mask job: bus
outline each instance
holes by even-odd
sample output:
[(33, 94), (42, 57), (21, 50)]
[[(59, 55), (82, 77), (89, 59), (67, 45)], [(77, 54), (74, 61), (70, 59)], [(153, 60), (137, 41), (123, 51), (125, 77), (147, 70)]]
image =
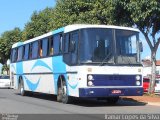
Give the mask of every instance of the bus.
[(77, 24), (76, 24), (66, 26), (45, 34), (32, 39), (21, 42), (15, 43), (12, 47), (11, 52), (11, 56), (10, 73), (12, 84), (15, 89), (19, 89), (19, 91), (22, 96), (26, 95), (30, 92), (36, 92), (41, 93), (52, 94), (57, 96), (57, 101), (64, 103), (70, 103), (73, 99), (77, 97), (84, 98), (93, 98), (106, 100), (110, 103), (116, 103), (120, 96), (141, 96), (143, 93), (143, 88), (142, 67), (141, 60), (142, 44), (139, 38), (139, 30), (133, 28), (117, 26), (105, 25)]

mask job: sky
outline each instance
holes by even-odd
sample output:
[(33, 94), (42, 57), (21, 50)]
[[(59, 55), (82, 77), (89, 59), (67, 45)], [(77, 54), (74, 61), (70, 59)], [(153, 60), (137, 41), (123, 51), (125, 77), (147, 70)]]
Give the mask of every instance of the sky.
[[(31, 16), (34, 11), (39, 11), (45, 9), (47, 7), (54, 7), (56, 2), (54, 1), (56, 0), (0, 0), (0, 35), (4, 32), (8, 30), (12, 30), (16, 27), (19, 27), (22, 31), (24, 28), (25, 24), (29, 21)], [(147, 44), (145, 39), (143, 35), (141, 33), (140, 35), (140, 39), (143, 43), (143, 47), (144, 49), (142, 55), (142, 59), (150, 57), (150, 50), (148, 44)], [(160, 49), (159, 47), (157, 54), (157, 59), (159, 59), (160, 61)]]
[[(141, 33), (140, 34), (140, 41), (142, 41), (143, 45), (143, 52), (141, 54), (141, 58), (144, 59), (150, 59), (151, 57), (150, 58), (151, 54), (150, 49), (148, 44), (145, 39), (144, 35)], [(160, 44), (157, 50), (156, 59), (159, 60), (160, 60)]]
[(55, 5), (55, 0), (0, 0), (0, 35), (4, 32), (8, 30), (11, 30), (15, 28), (16, 27), (18, 27), (23, 30), (23, 29), (25, 25), (30, 19), (31, 16), (34, 11), (39, 11), (45, 9), (47, 7), (54, 7)]
[[(0, 0), (0, 35), (4, 32), (9, 30), (13, 30), (15, 27), (19, 27), (22, 31), (24, 28), (25, 24), (29, 21), (30, 21), (31, 16), (34, 11), (39, 11), (45, 9), (47, 7), (54, 7), (56, 2), (54, 1), (56, 0)], [(0, 71), (1, 71), (2, 65), (1, 63), (0, 66)], [(1, 75), (1, 72), (0, 73)]]

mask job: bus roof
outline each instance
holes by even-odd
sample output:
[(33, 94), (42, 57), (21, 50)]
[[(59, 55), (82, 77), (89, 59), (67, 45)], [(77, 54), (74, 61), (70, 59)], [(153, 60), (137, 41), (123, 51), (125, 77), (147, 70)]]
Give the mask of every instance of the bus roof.
[(129, 30), (139, 32), (139, 30), (134, 28), (128, 27), (117, 26), (109, 25), (98, 25), (84, 24), (72, 24), (74, 25), (69, 25), (65, 27), (64, 33), (70, 32), (75, 30), (87, 28), (109, 28), (116, 29)]
[(24, 41), (26, 42), (21, 42), (21, 44), (18, 43), (20, 42), (13, 44), (12, 48), (14, 48), (28, 43), (41, 39), (49, 36), (52, 35), (52, 32), (50, 32), (42, 35), (29, 40)]
[(52, 35), (57, 33), (65, 31), (64, 30), (63, 26), (62, 28), (60, 28), (51, 32), (49, 32), (40, 36), (24, 41), (26, 42), (21, 42), (21, 44), (18, 43), (20, 42), (13, 44), (12, 48), (13, 48), (26, 44), (34, 41), (39, 40), (43, 38), (45, 38)]
[(89, 28), (109, 28), (116, 29), (129, 30), (139, 32), (139, 30), (134, 28), (128, 27), (115, 26), (111, 25), (98, 25), (84, 24), (72, 24), (74, 25), (69, 25), (65, 27), (60, 28), (51, 32), (49, 32), (40, 36), (34, 38), (29, 40), (27, 40), (24, 42), (20, 42), (13, 44), (12, 48), (14, 48), (28, 43), (44, 38), (52, 35), (58, 33), (63, 32), (65, 33), (80, 29)]

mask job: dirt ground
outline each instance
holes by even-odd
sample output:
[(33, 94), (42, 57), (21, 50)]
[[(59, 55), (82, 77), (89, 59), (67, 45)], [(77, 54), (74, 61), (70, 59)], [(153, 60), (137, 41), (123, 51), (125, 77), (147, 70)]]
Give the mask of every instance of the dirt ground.
[(147, 103), (151, 102), (160, 103), (160, 95), (151, 95), (145, 94), (142, 96), (134, 96), (120, 97), (124, 100), (128, 100), (138, 102), (143, 102)]

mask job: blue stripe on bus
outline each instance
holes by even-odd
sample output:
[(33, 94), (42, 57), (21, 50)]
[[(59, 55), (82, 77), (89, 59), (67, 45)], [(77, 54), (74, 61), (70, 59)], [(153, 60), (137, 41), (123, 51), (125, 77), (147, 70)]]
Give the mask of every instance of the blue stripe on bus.
[(78, 82), (74, 85), (69, 84), (69, 82), (67, 82), (68, 86), (69, 86), (73, 89), (74, 89), (78, 86)]
[[(18, 75), (17, 76), (17, 84), (18, 86), (19, 75), (22, 74), (23, 74), (23, 66), (22, 62), (18, 62), (17, 64), (16, 62), (16, 74), (20, 74)], [(18, 42), (17, 45), (17, 47), (23, 45), (23, 42)]]
[(23, 63), (22, 62), (18, 62), (17, 64), (16, 62), (16, 74), (18, 74), (17, 77), (17, 84), (18, 86), (19, 76), (23, 74)]
[[(56, 57), (52, 57), (52, 61), (53, 71), (54, 79), (54, 83), (55, 93), (57, 93), (57, 86), (58, 78), (60, 74), (54, 74), (55, 73), (66, 73), (66, 66), (64, 62), (63, 61), (63, 57), (61, 56), (54, 56)], [(63, 74), (65, 78), (66, 81), (67, 77), (67, 76)]]
[(33, 66), (31, 70), (32, 71), (35, 67), (40, 66), (42, 66), (49, 69), (51, 71), (53, 71), (46, 63), (41, 60), (37, 60)]
[(64, 31), (64, 27), (60, 28), (51, 32), (54, 34), (56, 34)]
[[(40, 77), (39, 79), (36, 83), (32, 83), (31, 80), (27, 79), (24, 75), (28, 88), (29, 87), (30, 90), (35, 91), (37, 88), (39, 84), (40, 80)], [(48, 68), (52, 73), (52, 70), (46, 63), (41, 60), (37, 60), (34, 64), (32, 68), (31, 67), (31, 72), (35, 67), (40, 66), (42, 66), (46, 68)]]
[(24, 77), (28, 86), (30, 90), (35, 91), (37, 88), (41, 79), (40, 77), (36, 83), (32, 83), (31, 80), (27, 79), (24, 75)]
[(18, 42), (17, 45), (17, 47), (23, 45), (23, 42)]

